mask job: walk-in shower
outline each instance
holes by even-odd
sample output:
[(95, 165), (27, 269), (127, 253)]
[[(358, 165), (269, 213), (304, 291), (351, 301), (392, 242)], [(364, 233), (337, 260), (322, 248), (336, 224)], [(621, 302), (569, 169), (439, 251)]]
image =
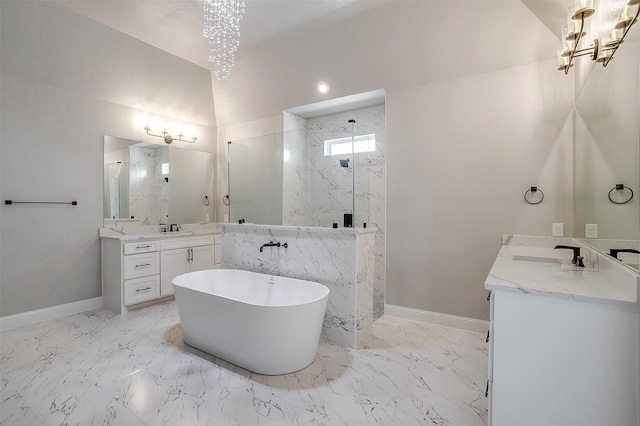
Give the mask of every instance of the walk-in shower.
[(370, 154), (376, 150), (375, 133), (358, 124), (356, 120), (350, 119), (338, 125), (328, 126), (320, 121), (309, 120), (307, 128), (252, 138), (228, 142), (228, 197), (225, 201), (228, 205), (229, 221), (235, 223), (241, 221), (264, 224), (297, 226), (332, 227), (334, 223), (339, 227), (363, 227), (369, 220), (369, 168)]

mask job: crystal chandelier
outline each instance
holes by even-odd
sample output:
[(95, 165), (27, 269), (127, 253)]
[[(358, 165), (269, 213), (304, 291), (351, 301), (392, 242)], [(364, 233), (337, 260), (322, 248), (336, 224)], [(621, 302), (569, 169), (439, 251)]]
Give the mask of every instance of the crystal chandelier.
[(204, 4), (204, 21), (203, 36), (209, 39), (210, 48), (208, 60), (213, 64), (213, 68), (212, 72), (219, 81), (224, 81), (229, 77), (230, 71), (234, 64), (234, 55), (239, 46), (240, 30), (240, 21), (242, 20), (245, 10), (245, 2), (242, 0), (202, 0)]

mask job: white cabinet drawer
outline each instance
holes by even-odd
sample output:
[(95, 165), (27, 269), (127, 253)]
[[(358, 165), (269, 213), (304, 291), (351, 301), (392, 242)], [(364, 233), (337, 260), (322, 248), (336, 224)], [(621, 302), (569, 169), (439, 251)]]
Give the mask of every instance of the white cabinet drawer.
[(158, 274), (160, 270), (159, 265), (159, 252), (154, 252), (152, 253), (148, 253), (124, 256), (124, 280)]
[(214, 244), (214, 235), (208, 235), (202, 236), (185, 238), (169, 239), (161, 240), (161, 250), (168, 250), (184, 248), (190, 248), (199, 246), (210, 245)]
[(160, 282), (159, 275), (152, 276), (128, 280), (124, 281), (124, 304), (128, 306), (129, 305), (140, 303), (158, 298), (160, 295)]
[(124, 254), (127, 255), (139, 253), (144, 253), (158, 251), (159, 249), (159, 241), (140, 241), (138, 242), (124, 243)]

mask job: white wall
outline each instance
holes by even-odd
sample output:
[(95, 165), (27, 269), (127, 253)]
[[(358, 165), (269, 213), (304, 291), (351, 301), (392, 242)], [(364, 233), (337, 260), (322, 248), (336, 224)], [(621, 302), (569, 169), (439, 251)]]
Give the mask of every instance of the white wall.
[[(572, 136), (573, 79), (556, 71), (553, 60), (399, 91), (387, 92), (387, 303), (474, 318), (489, 319), (484, 282), (499, 248), (502, 233), (550, 235), (552, 222), (563, 222), (566, 236), (571, 232), (573, 209), (572, 178)], [(523, 194), (531, 186), (537, 186), (545, 192), (544, 203), (535, 206), (524, 204)]]
[(193, 102), (202, 106), (202, 111), (213, 111), (212, 98), (200, 94), (210, 89), (210, 76), (208, 71), (105, 27), (49, 2), (0, 2), (2, 67), (0, 99), (0, 192), (3, 200), (78, 200), (78, 207), (5, 206), (1, 207), (0, 288), (0, 315), (5, 316), (100, 296), (100, 256), (98, 230), (102, 223), (103, 203), (103, 136), (110, 135), (136, 140), (151, 141), (142, 128), (147, 120), (159, 120), (180, 125), (193, 125), (198, 137), (198, 149), (215, 151), (216, 142), (215, 117), (196, 119), (202, 124), (180, 121), (189, 117), (190, 107), (175, 115), (170, 115), (175, 107)]

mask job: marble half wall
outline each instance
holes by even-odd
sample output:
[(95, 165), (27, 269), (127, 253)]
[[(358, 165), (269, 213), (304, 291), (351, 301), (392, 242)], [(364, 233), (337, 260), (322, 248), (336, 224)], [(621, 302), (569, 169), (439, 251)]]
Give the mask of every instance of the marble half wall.
[[(324, 323), (324, 333), (329, 341), (343, 346), (358, 349), (368, 347), (372, 339), (375, 231), (367, 229), (344, 229), (295, 227), (241, 224), (222, 224), (222, 268), (244, 270), (317, 282), (327, 286), (330, 291)], [(288, 248), (266, 247), (261, 254), (259, 250), (261, 245), (270, 241), (288, 243)]]

